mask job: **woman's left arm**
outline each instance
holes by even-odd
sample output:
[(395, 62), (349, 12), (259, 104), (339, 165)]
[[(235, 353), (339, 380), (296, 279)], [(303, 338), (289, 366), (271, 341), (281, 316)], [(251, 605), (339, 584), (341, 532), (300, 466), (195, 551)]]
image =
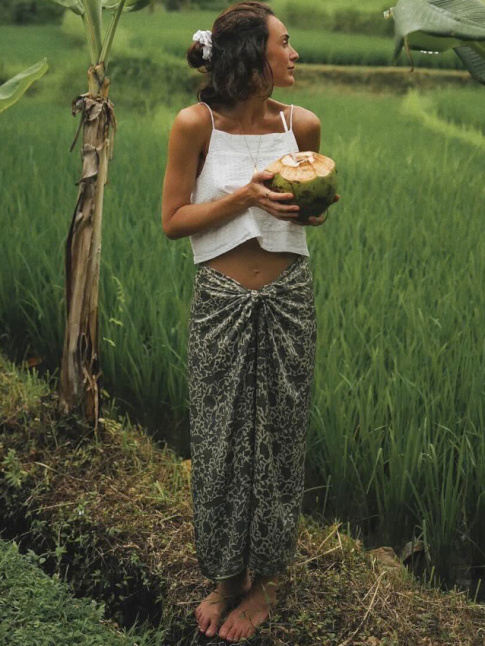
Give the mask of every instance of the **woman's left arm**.
[[(296, 105), (293, 121), (293, 129), (298, 145), (300, 151), (309, 151), (320, 152), (321, 129), (321, 124), (319, 118), (311, 111)], [(327, 218), (328, 213), (326, 211), (318, 216), (310, 216), (307, 222), (300, 222), (292, 219), (292, 223), (302, 226), (318, 226), (324, 223)], [(337, 194), (333, 203), (338, 202), (341, 196)]]

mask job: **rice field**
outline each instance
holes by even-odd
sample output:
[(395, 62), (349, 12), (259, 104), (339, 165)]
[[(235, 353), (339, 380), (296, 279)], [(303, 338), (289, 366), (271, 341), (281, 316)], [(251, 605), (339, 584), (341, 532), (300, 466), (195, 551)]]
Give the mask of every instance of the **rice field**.
[[(82, 24), (78, 17), (67, 11), (61, 27), (48, 25), (40, 28), (33, 26), (1, 26), (3, 55), (0, 61), (0, 79), (12, 76), (38, 57), (47, 56), (51, 67), (50, 77), (43, 81), (49, 84), (54, 79), (53, 74), (67, 75), (70, 81), (69, 71), (73, 72), (75, 77), (84, 73), (85, 62), (84, 35)], [(147, 57), (158, 63), (164, 63), (168, 53), (177, 57), (181, 61), (185, 61), (185, 52), (191, 43), (193, 33), (200, 28), (210, 29), (218, 12), (192, 11), (184, 13), (156, 11), (152, 14), (143, 11), (125, 15), (118, 28), (113, 50), (112, 61), (118, 56)], [(344, 65), (369, 65), (388, 66), (393, 65), (393, 37), (389, 35), (372, 35), (334, 31), (324, 24), (318, 24), (318, 13), (305, 21), (305, 27), (291, 22), (286, 22), (292, 43), (300, 54), (299, 62)], [(460, 59), (451, 51), (439, 56), (412, 52), (414, 64), (418, 67), (464, 69)], [(409, 61), (403, 51), (397, 62), (398, 67), (410, 68)], [(375, 20), (381, 20), (381, 14), (376, 14)]]
[[(372, 35), (335, 31), (323, 19), (319, 24), (318, 13), (313, 5), (306, 3), (307, 16), (304, 22), (295, 24), (293, 20), (286, 21), (283, 14), (281, 18), (288, 28), (292, 44), (298, 52), (302, 63), (320, 63), (350, 65), (393, 65), (393, 35)], [(193, 33), (199, 29), (210, 29), (219, 12), (205, 12), (192, 11), (185, 14), (183, 20), (179, 16), (172, 13), (156, 12), (151, 16), (142, 11), (128, 16), (124, 24), (124, 36), (121, 45), (124, 49), (128, 46), (145, 50), (149, 49), (154, 59), (160, 56), (161, 48), (183, 58), (187, 49), (190, 45)], [(413, 59), (416, 66), (460, 69), (464, 69), (460, 60), (453, 52), (447, 52), (441, 56), (429, 55), (413, 52)], [(77, 31), (78, 23), (72, 20), (73, 16), (66, 16), (64, 28), (71, 33)], [(403, 52), (397, 62), (397, 66), (410, 67), (407, 58)], [(376, 13), (375, 20), (385, 22), (382, 17), (382, 13)], [(137, 35), (130, 37), (129, 30), (132, 26)], [(278, 9), (275, 5), (275, 12), (279, 16)]]
[[(275, 99), (304, 106), (319, 115), (322, 125), (321, 152), (337, 160), (341, 199), (324, 226), (307, 229), (318, 316), (318, 359), (313, 388), (308, 453), (317, 508), (327, 518), (339, 517), (377, 542), (399, 548), (414, 537), (423, 539), (436, 575), (452, 581), (460, 564), (483, 566), (485, 531), (485, 441), (483, 436), (485, 389), (485, 246), (483, 242), (483, 88), (410, 94), (403, 97), (359, 92), (342, 94), (324, 86), (300, 89), (275, 90)], [(118, 131), (105, 196), (100, 294), (100, 336), (104, 388), (134, 416), (150, 419), (153, 434), (178, 440), (182, 451), (187, 451), (186, 337), (194, 268), (189, 239), (171, 241), (164, 237), (159, 216), (168, 131), (179, 106), (160, 104), (145, 114), (124, 109), (117, 111)], [(71, 92), (61, 106), (53, 85), (34, 91), (0, 118), (0, 183), (0, 214), (3, 240), (0, 269), (0, 330), (3, 346), (21, 358), (39, 357), (52, 371), (59, 365), (64, 319), (63, 247), (76, 197), (80, 153), (67, 152), (77, 126), (70, 113)], [(116, 85), (110, 91), (116, 106)]]

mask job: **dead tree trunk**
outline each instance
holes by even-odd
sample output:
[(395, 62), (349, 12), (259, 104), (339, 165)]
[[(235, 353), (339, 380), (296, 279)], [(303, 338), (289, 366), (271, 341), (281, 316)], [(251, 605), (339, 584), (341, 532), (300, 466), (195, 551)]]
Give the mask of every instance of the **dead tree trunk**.
[(88, 69), (89, 92), (74, 99), (72, 106), (73, 117), (80, 111), (82, 117), (70, 151), (74, 148), (81, 128), (83, 129), (82, 160), (82, 175), (77, 183), (79, 187), (77, 201), (66, 242), (65, 265), (66, 325), (59, 386), (59, 411), (64, 414), (76, 412), (97, 429), (100, 407), (100, 397), (98, 381), (101, 374), (98, 343), (98, 291), (101, 248), (101, 232), (104, 186), (107, 181), (108, 161), (112, 158), (113, 146), (109, 139), (110, 125), (116, 132), (116, 122), (112, 102), (108, 99), (109, 81), (105, 74), (105, 66), (101, 63)]

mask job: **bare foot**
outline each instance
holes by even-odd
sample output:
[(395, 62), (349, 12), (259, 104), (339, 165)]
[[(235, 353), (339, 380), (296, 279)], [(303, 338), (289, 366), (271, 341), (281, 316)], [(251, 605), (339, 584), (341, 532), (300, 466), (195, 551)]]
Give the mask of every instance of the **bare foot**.
[(200, 604), (197, 608), (195, 612), (200, 631), (210, 637), (215, 636), (221, 617), (235, 600), (239, 596), (248, 592), (251, 587), (251, 580), (246, 569), (243, 573), (225, 581), (220, 582), (215, 590), (208, 595)]
[(277, 577), (271, 577), (261, 578), (257, 577), (249, 591), (244, 597), (240, 604), (230, 613), (218, 633), (221, 638), (230, 641), (238, 641), (250, 637), (255, 631), (257, 626), (266, 620), (269, 615), (269, 611), (276, 603), (276, 593)]

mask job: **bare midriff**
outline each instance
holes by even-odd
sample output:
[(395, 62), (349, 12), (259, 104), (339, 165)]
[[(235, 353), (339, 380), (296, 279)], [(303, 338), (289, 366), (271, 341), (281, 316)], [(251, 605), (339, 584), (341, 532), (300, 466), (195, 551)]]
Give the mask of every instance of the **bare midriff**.
[(227, 252), (200, 264), (209, 266), (232, 278), (248, 289), (259, 289), (276, 279), (294, 260), (298, 258), (299, 254), (291, 252), (270, 252), (263, 249), (256, 238), (252, 238)]

